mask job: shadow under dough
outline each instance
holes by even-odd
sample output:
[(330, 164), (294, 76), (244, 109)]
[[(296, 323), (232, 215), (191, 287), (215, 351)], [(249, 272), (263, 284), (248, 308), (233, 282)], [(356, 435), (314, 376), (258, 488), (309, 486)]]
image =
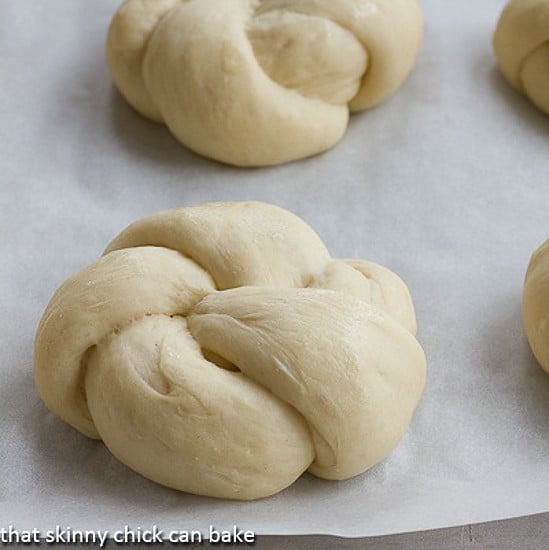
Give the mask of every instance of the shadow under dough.
[(149, 160), (164, 167), (168, 166), (182, 169), (191, 166), (205, 168), (218, 168), (225, 165), (198, 155), (186, 147), (173, 136), (165, 125), (151, 121), (130, 106), (113, 85), (110, 91), (109, 103), (113, 134), (117, 140), (129, 153)]

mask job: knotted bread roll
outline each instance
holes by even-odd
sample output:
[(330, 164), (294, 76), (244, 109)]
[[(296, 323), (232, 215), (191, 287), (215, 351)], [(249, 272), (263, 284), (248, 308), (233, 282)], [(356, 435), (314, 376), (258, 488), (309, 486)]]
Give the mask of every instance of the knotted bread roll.
[(155, 482), (192, 493), (235, 499), (253, 499), (271, 495), (289, 486), (306, 470), (325, 479), (344, 479), (361, 473), (384, 458), (400, 441), (421, 395), (425, 376), (425, 356), (414, 336), (416, 327), (413, 305), (406, 286), (395, 274), (376, 264), (359, 260), (333, 260), (315, 232), (298, 217), (277, 207), (261, 203), (216, 203), (158, 213), (133, 224), (112, 242), (101, 259), (64, 283), (53, 297), (42, 318), (35, 341), (35, 379), (42, 398), (51, 410), (90, 438), (100, 438), (119, 460)]
[(505, 8), (500, 18), (494, 38), (494, 46), (501, 70), (508, 82), (516, 89), (527, 97), (540, 109), (549, 115), (549, 0), (511, 0)]
[(166, 125), (183, 144), (198, 153), (226, 163), (243, 166), (273, 165), (321, 153), (335, 145), (346, 131), (350, 109), (356, 111), (369, 108), (384, 100), (398, 88), (411, 70), (421, 43), (422, 17), (416, 0), (126, 0), (112, 21), (107, 40), (107, 59), (115, 83), (128, 102), (145, 116)]
[(531, 259), (525, 279), (523, 302), (523, 319), (527, 336), (534, 355), (545, 371), (549, 372), (549, 239), (534, 253)]

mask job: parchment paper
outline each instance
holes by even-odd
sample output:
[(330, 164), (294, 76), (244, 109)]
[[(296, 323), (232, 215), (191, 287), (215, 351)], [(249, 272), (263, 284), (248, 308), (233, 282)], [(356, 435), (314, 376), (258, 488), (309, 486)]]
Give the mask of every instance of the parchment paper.
[[(549, 234), (549, 120), (508, 87), (496, 71), (490, 40), (503, 0), (422, 0), (427, 32), (418, 65), (404, 87), (385, 105), (353, 118), (346, 138), (336, 149), (320, 157), (272, 169), (236, 170), (202, 159), (183, 149), (165, 129), (141, 118), (115, 93), (103, 59), (105, 31), (118, 0), (0, 0), (0, 297), (0, 526), (49, 529), (58, 524), (83, 529), (117, 529), (125, 524), (177, 529), (239, 526), (263, 534), (322, 533), (349, 536), (378, 535), (499, 519), (549, 510), (549, 378), (534, 362), (523, 334), (520, 311), (523, 276), (531, 253)], [(421, 339), (428, 358), (428, 380), (424, 398), (401, 445), (386, 461), (360, 477), (341, 483), (321, 481), (306, 475), (284, 493), (260, 502), (234, 503), (190, 496), (152, 484), (118, 463), (100, 443), (88, 440), (49, 413), (38, 397), (32, 378), (32, 351), (35, 328), (52, 293), (69, 276), (95, 260), (112, 237), (132, 221), (155, 211), (204, 201), (261, 199), (290, 209), (308, 221), (326, 241), (334, 256), (368, 258), (390, 266), (408, 282), (416, 303)]]

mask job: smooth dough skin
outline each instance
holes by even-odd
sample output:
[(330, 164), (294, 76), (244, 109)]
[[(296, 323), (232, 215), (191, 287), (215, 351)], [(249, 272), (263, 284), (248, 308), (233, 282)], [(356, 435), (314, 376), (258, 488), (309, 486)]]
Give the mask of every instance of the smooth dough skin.
[(425, 355), (415, 337), (416, 323), (412, 300), (405, 284), (397, 275), (370, 261), (332, 259), (318, 235), (298, 217), (273, 205), (245, 202), (208, 204), (162, 212), (134, 223), (111, 242), (101, 259), (65, 282), (54, 295), (43, 316), (36, 335), (34, 361), (35, 380), (42, 399), (53, 412), (87, 436), (101, 440), (121, 462), (153, 481), (187, 492), (223, 498), (249, 500), (269, 496), (289, 486), (306, 470), (325, 479), (344, 479), (360, 474), (384, 458), (399, 442), (421, 397), (425, 379)]
[(525, 280), (523, 302), (523, 316), (526, 333), (534, 355), (545, 371), (549, 373), (549, 239), (533, 254), (527, 272)]
[(339, 142), (347, 128), (349, 113), (373, 107), (388, 97), (402, 84), (414, 65), (422, 39), (422, 16), (416, 0), (220, 0), (126, 0), (113, 18), (107, 38), (107, 60), (115, 83), (126, 100), (144, 116), (167, 125), (176, 138), (193, 151), (222, 162), (239, 166), (259, 166), (279, 164), (324, 152)]
[(549, 115), (549, 0), (511, 0), (505, 8), (500, 18), (493, 41), (500, 68), (507, 81), (517, 90), (528, 97), (543, 112)]

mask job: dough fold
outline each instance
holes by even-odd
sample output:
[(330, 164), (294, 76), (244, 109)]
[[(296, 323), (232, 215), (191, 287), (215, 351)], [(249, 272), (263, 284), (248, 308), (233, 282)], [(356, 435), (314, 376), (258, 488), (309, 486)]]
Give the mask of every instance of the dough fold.
[(333, 260), (317, 234), (294, 214), (264, 203), (216, 203), (161, 212), (134, 223), (113, 240), (102, 258), (65, 282), (53, 296), (40, 322), (35, 341), (34, 368), (37, 387), (48, 408), (88, 437), (100, 438), (120, 461), (151, 480), (183, 491), (217, 497), (247, 500), (269, 496), (289, 486), (306, 470), (325, 479), (345, 479), (363, 472), (384, 458), (400, 441), (421, 395), (425, 379), (425, 356), (415, 337), (416, 320), (408, 288), (397, 275), (376, 264), (360, 260)]
[(309, 470), (317, 476), (329, 479), (345, 479), (361, 473), (382, 459), (399, 441), (410, 419), (423, 385), (422, 371), (408, 366), (424, 364), (423, 351), (413, 336), (403, 327), (359, 300), (341, 293), (327, 290), (296, 289), (272, 290), (253, 288), (241, 288), (209, 296), (199, 303), (189, 318), (190, 331), (201, 346), (223, 356), (236, 365), (249, 378), (266, 387), (276, 396), (292, 405), (307, 420), (313, 436), (316, 458)]
[(241, 166), (274, 165), (321, 153), (335, 145), (342, 137), (347, 127), (349, 112), (373, 107), (391, 95), (402, 83), (411, 71), (420, 47), (422, 35), (422, 17), (416, 0), (294, 0), (126, 0), (111, 22), (107, 42), (107, 60), (115, 83), (128, 102), (146, 117), (165, 124), (180, 141), (195, 152), (225, 163)]

